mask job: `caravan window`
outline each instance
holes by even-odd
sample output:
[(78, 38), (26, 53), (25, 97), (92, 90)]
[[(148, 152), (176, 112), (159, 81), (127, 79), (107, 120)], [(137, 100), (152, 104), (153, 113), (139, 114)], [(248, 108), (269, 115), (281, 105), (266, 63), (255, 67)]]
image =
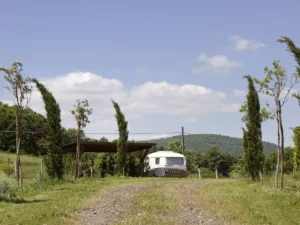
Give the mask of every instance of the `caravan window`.
[(167, 165), (183, 165), (184, 163), (184, 159), (181, 157), (168, 157), (166, 158), (167, 160)]
[(158, 165), (160, 162), (160, 158), (156, 158), (155, 160), (155, 164)]

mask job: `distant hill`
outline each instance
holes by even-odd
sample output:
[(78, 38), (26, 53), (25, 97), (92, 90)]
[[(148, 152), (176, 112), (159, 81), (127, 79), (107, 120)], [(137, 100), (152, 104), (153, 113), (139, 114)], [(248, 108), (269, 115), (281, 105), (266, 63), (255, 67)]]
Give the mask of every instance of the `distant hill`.
[[(244, 153), (243, 142), (242, 138), (236, 138), (222, 135), (212, 134), (194, 134), (190, 135), (185, 135), (185, 146), (190, 149), (204, 152), (208, 150), (212, 145), (218, 145), (222, 151), (230, 151), (233, 155), (240, 156)], [(153, 142), (157, 143), (157, 147), (161, 147), (161, 146), (165, 147), (168, 143), (168, 142), (176, 140), (181, 140), (181, 136), (174, 136), (172, 137), (149, 140)], [(275, 144), (267, 142), (263, 142), (264, 148), (264, 152), (267, 156), (272, 152), (276, 152), (277, 147)]]

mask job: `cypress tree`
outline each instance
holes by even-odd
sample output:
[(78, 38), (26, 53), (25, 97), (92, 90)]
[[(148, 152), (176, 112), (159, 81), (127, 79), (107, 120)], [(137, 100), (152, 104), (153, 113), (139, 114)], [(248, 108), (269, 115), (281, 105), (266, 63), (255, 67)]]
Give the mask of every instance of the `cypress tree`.
[[(245, 159), (247, 154), (248, 156), (248, 132), (243, 128), (242, 127), (243, 133), (243, 140), (244, 154)], [(248, 171), (248, 164), (246, 161), (244, 168), (245, 166), (245, 171), (249, 172)]]
[(110, 101), (112, 102), (116, 112), (115, 117), (117, 121), (119, 133), (119, 138), (117, 142), (116, 164), (116, 169), (118, 173), (122, 173), (127, 171), (127, 166), (128, 162), (127, 157), (127, 149), (128, 133), (129, 133), (127, 129), (128, 123), (125, 119), (124, 115), (121, 111), (119, 106), (118, 103), (113, 100)]
[(299, 169), (300, 165), (300, 128), (299, 126), (294, 129), (293, 139), (295, 147), (294, 148), (293, 154), (294, 170), (297, 171)]
[(256, 90), (254, 86), (253, 80), (250, 75), (244, 76), (248, 81), (247, 107), (248, 112), (247, 113), (247, 122), (246, 124), (247, 130), (244, 134), (244, 138), (245, 152), (246, 167), (253, 181), (259, 179), (259, 173), (262, 172), (263, 168), (264, 155), (263, 154), (263, 148), (261, 130), (261, 122), (260, 107), (259, 98)]
[(48, 175), (53, 178), (63, 179), (63, 172), (62, 149), (62, 132), (60, 110), (59, 104), (56, 101), (52, 93), (47, 90), (47, 88), (36, 79), (31, 79), (36, 85), (42, 96), (44, 102), (49, 130), (48, 136), (49, 140), (49, 149), (45, 158), (44, 159), (47, 170)]

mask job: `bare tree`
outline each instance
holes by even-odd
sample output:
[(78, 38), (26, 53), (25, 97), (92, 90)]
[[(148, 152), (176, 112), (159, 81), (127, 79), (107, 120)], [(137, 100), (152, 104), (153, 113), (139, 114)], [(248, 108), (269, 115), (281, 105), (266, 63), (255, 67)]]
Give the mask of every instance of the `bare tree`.
[(286, 70), (281, 66), (279, 61), (274, 61), (273, 64), (274, 70), (270, 69), (266, 66), (264, 69), (266, 75), (263, 80), (254, 79), (255, 82), (260, 85), (260, 91), (273, 98), (276, 106), (272, 107), (268, 102), (267, 104), (274, 116), (277, 122), (277, 134), (278, 138), (277, 149), (277, 162), (275, 178), (275, 189), (279, 188), (278, 187), (279, 163), (280, 165), (280, 190), (282, 190), (283, 186), (284, 159), (284, 134), (282, 116), (282, 107), (287, 101), (292, 89), (297, 82), (300, 75), (295, 74), (290, 77), (286, 74)]
[(75, 179), (79, 178), (80, 172), (79, 162), (80, 160), (80, 137), (83, 131), (83, 128), (85, 128), (87, 124), (87, 123), (91, 122), (88, 119), (88, 115), (91, 115), (92, 111), (92, 109), (88, 108), (89, 106), (89, 104), (87, 100), (86, 99), (82, 101), (81, 102), (78, 98), (77, 103), (77, 105), (74, 105), (74, 109), (70, 111), (74, 116), (76, 120), (77, 124), (77, 144), (76, 151), (75, 170)]
[(23, 69), (23, 64), (18, 61), (13, 63), (11, 68), (6, 68), (0, 67), (0, 71), (4, 72), (4, 78), (8, 86), (4, 86), (14, 97), (15, 110), (16, 120), (16, 156), (17, 156), (15, 168), (16, 179), (17, 179), (19, 185), (23, 186), (22, 169), (21, 165), (20, 152), (20, 148), (22, 136), (22, 124), (21, 124), (23, 112), (27, 108), (30, 101), (32, 88), (30, 85), (31, 79), (22, 75)]

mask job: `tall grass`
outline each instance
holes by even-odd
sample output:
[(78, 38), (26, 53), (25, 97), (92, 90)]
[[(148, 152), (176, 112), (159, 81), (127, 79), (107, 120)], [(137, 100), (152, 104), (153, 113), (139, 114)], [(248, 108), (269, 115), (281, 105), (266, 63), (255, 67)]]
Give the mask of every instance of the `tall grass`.
[(2, 172), (0, 172), (0, 201), (10, 201), (12, 198), (17, 196), (18, 187), (17, 182), (13, 179), (9, 178), (7, 175)]

